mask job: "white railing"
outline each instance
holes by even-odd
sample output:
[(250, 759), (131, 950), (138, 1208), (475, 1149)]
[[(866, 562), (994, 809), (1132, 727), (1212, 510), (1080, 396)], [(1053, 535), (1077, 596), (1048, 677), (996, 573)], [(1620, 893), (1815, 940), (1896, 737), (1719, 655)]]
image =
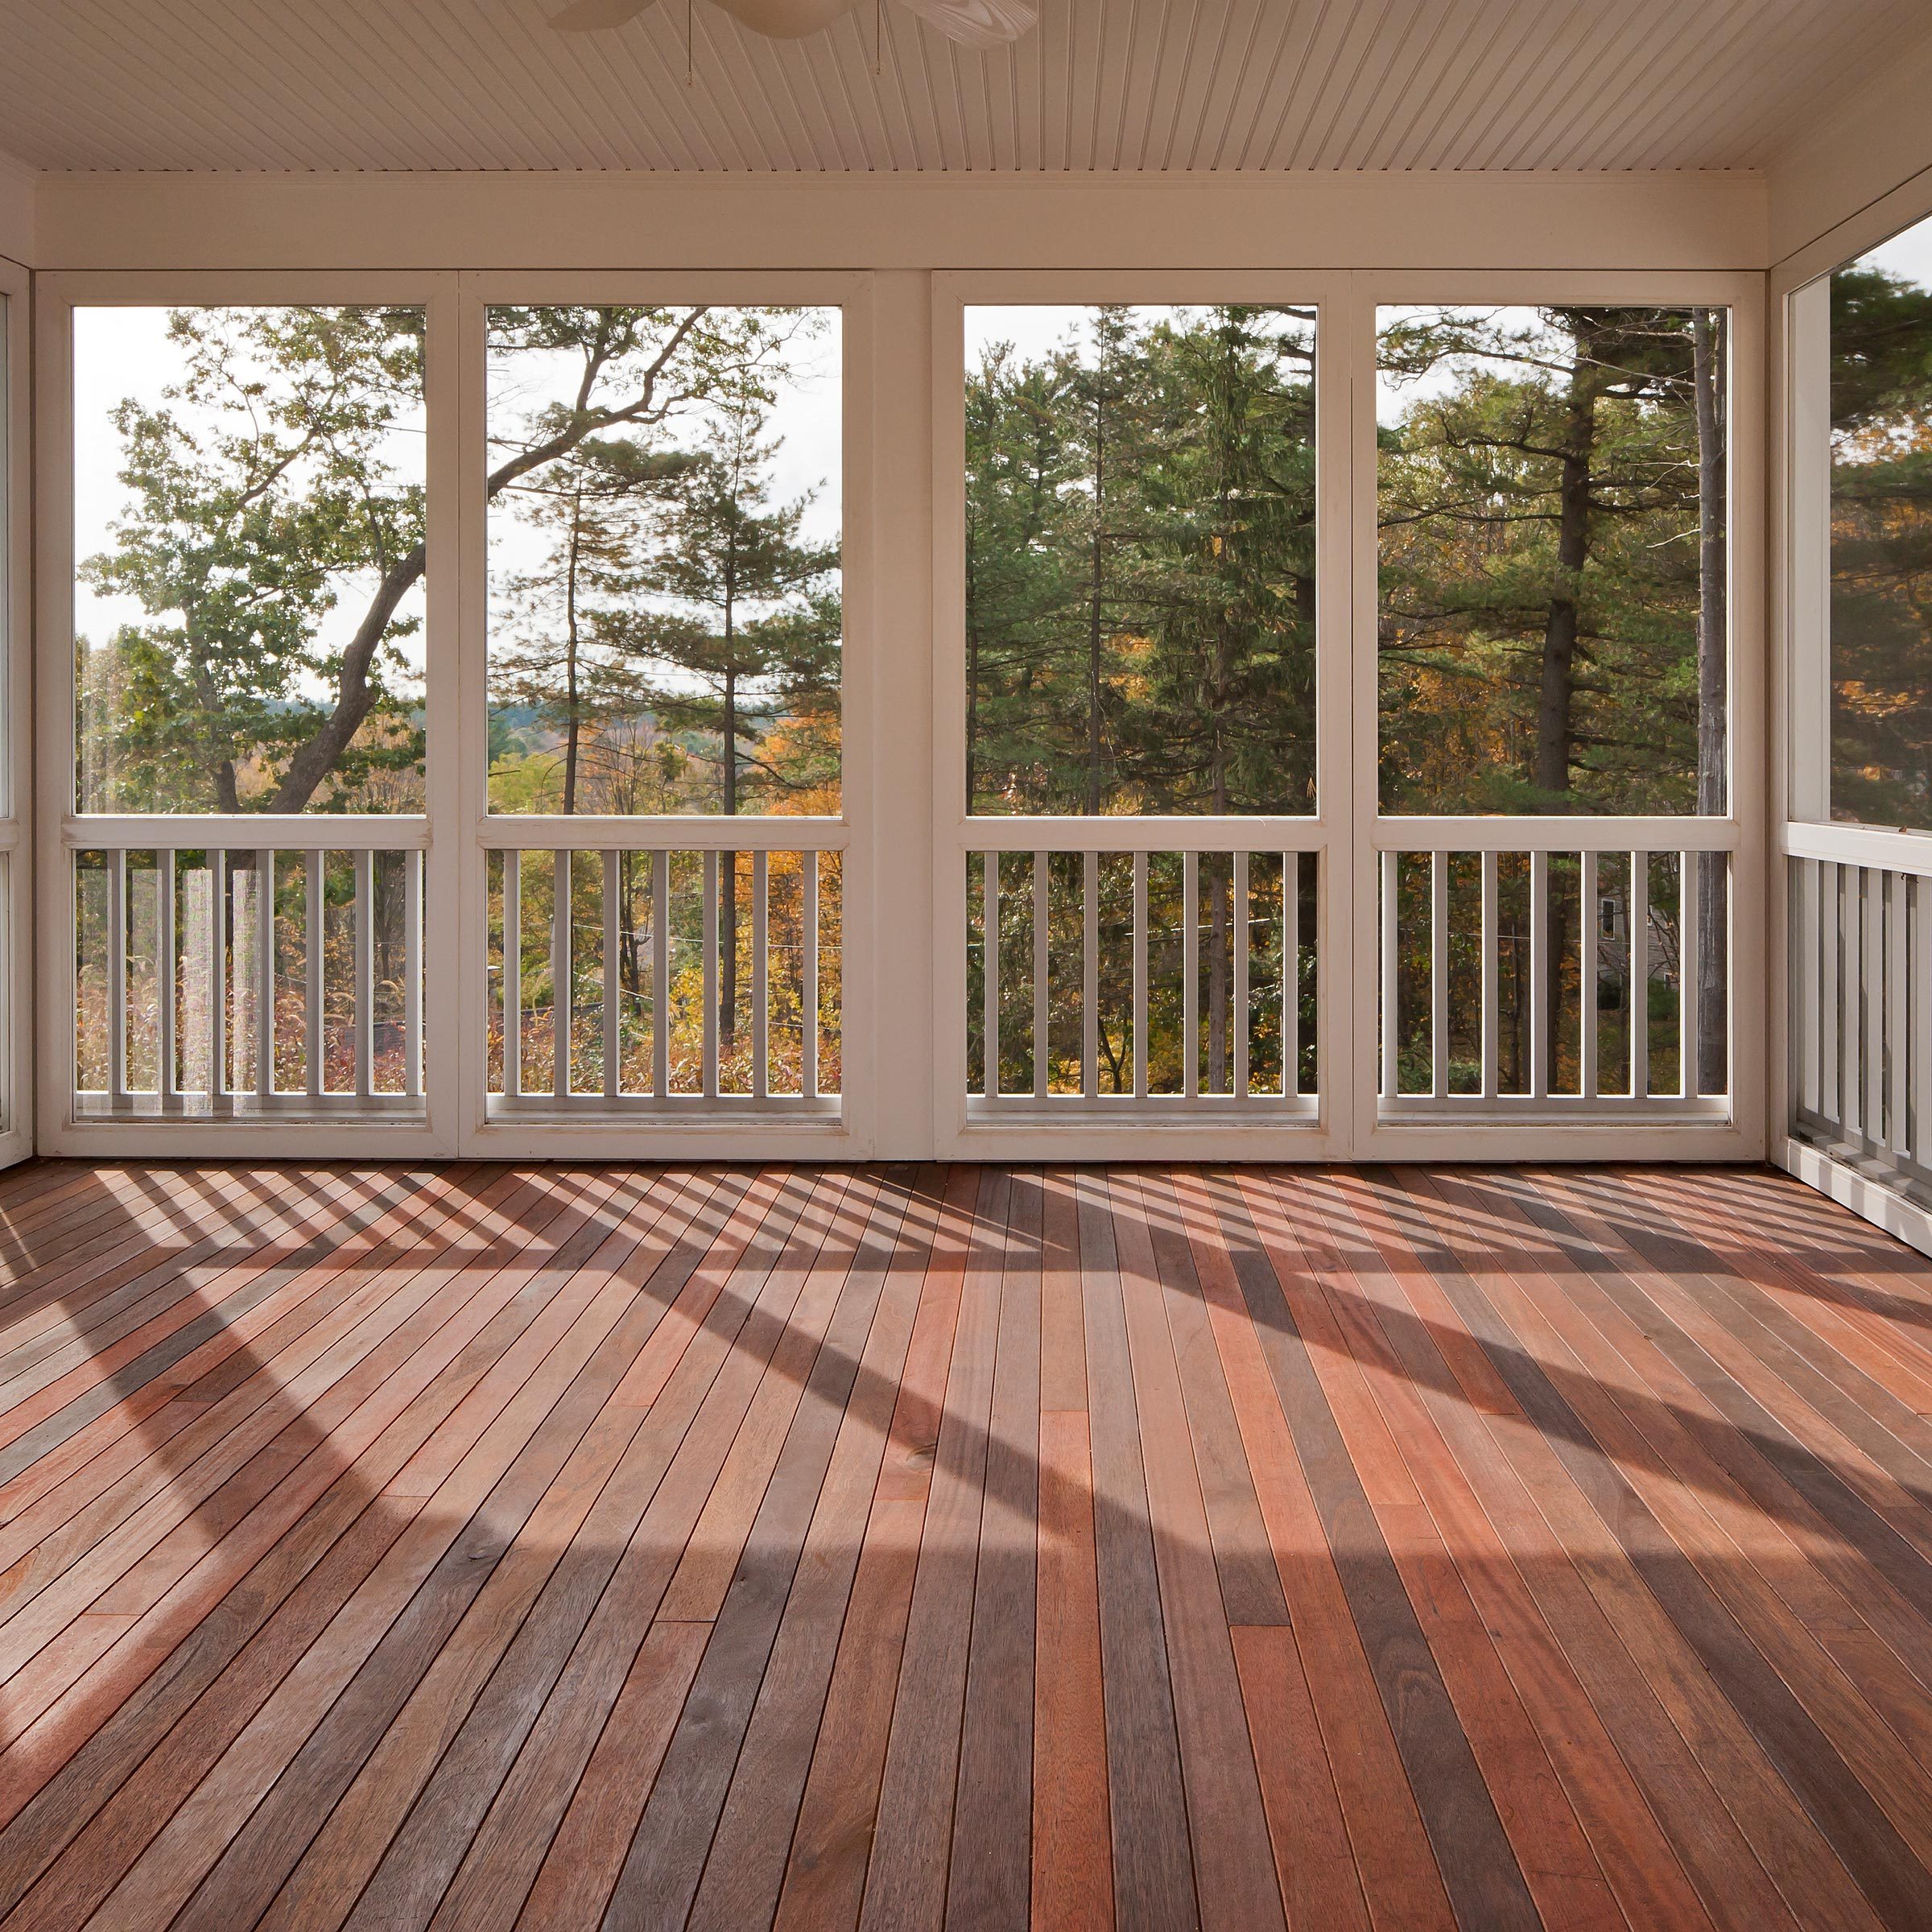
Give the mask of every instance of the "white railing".
[(793, 819), (679, 821), (672, 827), (632, 820), (526, 821), (501, 818), (487, 828), (489, 972), (489, 1108), (493, 1117), (691, 1120), (838, 1116), (840, 1109), (840, 942), (843, 826)]
[(423, 1036), (423, 828), (420, 820), (354, 821), (315, 818), (72, 819), (68, 829), (74, 916), (73, 1102), (76, 1117), (420, 1119), (424, 1113)]
[(1792, 1110), (1798, 1137), (1879, 1175), (1923, 1200), (1932, 1187), (1932, 840), (1846, 828), (1792, 826), (1787, 832), (1791, 1000), (1790, 1037)]
[(1549, 1118), (1566, 1121), (1669, 1117), (1722, 1121), (1730, 1113), (1729, 868), (1735, 830), (1719, 819), (1381, 820), (1379, 824), (1379, 1117), (1385, 1121)]
[[(1296, 848), (1276, 825), (1252, 832), (1217, 823), (1212, 843), (1197, 846), (1200, 826), (1169, 828), (1157, 844), (1142, 823), (1100, 819), (1036, 827), (977, 820), (965, 865), (968, 1113), (976, 1120), (1315, 1118), (1318, 1110), (1313, 1008), (1318, 989), (1315, 908), (1319, 852)], [(1043, 830), (1053, 842), (1019, 844)]]

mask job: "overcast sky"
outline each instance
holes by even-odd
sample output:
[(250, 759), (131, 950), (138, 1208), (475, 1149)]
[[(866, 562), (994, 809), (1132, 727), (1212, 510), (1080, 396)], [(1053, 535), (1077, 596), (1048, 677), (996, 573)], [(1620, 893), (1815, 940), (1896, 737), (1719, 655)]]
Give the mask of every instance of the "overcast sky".
[[(125, 398), (158, 407), (183, 373), (183, 353), (167, 340), (168, 309), (154, 308), (80, 308), (74, 315), (75, 556), (78, 561), (113, 547), (112, 526), (129, 508), (129, 493), (119, 480), (124, 451), (112, 414)], [(839, 535), (841, 444), (840, 314), (835, 309), (821, 312), (819, 332), (799, 347), (792, 376), (779, 387), (769, 431), (779, 446), (773, 466), (774, 498), (784, 502), (815, 491), (803, 527), (815, 541), (835, 541)], [(75, 588), (76, 632), (98, 641), (143, 613), (132, 598), (102, 597), (78, 582)], [(419, 481), (424, 460), (423, 423), (419, 419), (399, 428), (386, 452), (398, 477)], [(516, 535), (514, 518), (493, 517), (492, 564), (526, 568), (534, 555)], [(353, 627), (359, 586), (349, 583), (324, 631)], [(546, 399), (542, 374), (526, 368), (518, 398)], [(420, 634), (404, 641), (404, 650), (420, 664)], [(695, 440), (702, 426), (694, 416), (684, 432)]]

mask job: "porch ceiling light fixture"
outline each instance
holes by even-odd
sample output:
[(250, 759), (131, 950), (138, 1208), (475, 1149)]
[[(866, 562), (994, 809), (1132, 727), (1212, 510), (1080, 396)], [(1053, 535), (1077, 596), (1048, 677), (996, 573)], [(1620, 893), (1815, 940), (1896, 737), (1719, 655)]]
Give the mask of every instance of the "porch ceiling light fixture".
[[(972, 48), (989, 49), (1018, 39), (1034, 27), (1038, 10), (1026, 0), (896, 0), (951, 39)], [(745, 26), (771, 39), (797, 39), (819, 30), (860, 3), (860, 0), (717, 0), (720, 5)], [(549, 19), (551, 26), (566, 32), (588, 32), (621, 27), (642, 13), (655, 0), (576, 0)]]

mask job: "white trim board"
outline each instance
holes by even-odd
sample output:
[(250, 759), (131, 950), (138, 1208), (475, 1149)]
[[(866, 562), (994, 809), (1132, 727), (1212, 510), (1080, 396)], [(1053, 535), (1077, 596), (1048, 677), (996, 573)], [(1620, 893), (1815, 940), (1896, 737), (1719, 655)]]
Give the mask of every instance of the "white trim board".
[(1908, 1201), (1896, 1192), (1818, 1149), (1786, 1137), (1776, 1142), (1770, 1155), (1773, 1163), (1810, 1187), (1850, 1209), (1860, 1217), (1928, 1256), (1932, 1256), (1932, 1215)]
[(44, 175), (35, 197), (36, 266), (64, 269), (674, 267), (679, 268), (1285, 268), (1762, 269), (1769, 260), (1766, 185), (1757, 174), (1376, 173), (1127, 181), (1054, 174), (966, 180), (931, 176), (742, 180), (613, 173), (280, 175), (167, 174)]

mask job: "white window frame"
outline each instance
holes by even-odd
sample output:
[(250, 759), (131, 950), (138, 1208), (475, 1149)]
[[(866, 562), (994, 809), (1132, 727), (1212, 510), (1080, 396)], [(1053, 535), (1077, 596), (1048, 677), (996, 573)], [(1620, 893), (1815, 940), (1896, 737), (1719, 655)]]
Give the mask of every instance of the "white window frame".
[(0, 257), (0, 303), (6, 311), (0, 356), (0, 857), (6, 880), (0, 897), (0, 1167), (13, 1165), (34, 1152), (32, 908), (33, 885), (31, 726), (33, 687), (31, 654), (32, 398), (30, 375), (33, 324), (31, 274), (10, 258)]
[[(180, 1154), (185, 1157), (420, 1158), (453, 1155), (458, 1150), (452, 1087), (454, 1012), (448, 1001), (425, 1001), (423, 1054), (427, 1108), (420, 1120), (114, 1119), (76, 1117), (72, 1093), (74, 986), (72, 852), (120, 839), (138, 844), (142, 827), (233, 828), (237, 850), (262, 846), (281, 825), (291, 841), (313, 835), (310, 814), (293, 823), (252, 815), (169, 815), (160, 819), (74, 811), (73, 650), (72, 312), (76, 308), (398, 304), (426, 310), (426, 408), (430, 419), (454, 419), (456, 276), (446, 271), (293, 272), (46, 272), (36, 277), (37, 546), (37, 1087), (41, 1146), (70, 1156)], [(431, 824), (450, 821), (439, 799), (454, 786), (454, 748), (436, 728), (453, 688), (456, 543), (454, 440), (431, 432), (427, 450), (427, 565), (425, 580), (426, 808), (423, 814), (328, 815), (332, 848), (424, 848), (424, 969), (429, 985), (447, 973), (455, 902), (452, 842), (431, 840)]]
[(1816, 1065), (1818, 1014), (1804, 1006), (1808, 990), (1794, 969), (1795, 928), (1808, 925), (1811, 909), (1792, 905), (1793, 861), (1864, 869), (1932, 889), (1932, 828), (1884, 828), (1831, 820), (1830, 293), (1831, 277), (1885, 242), (1932, 217), (1932, 192), (1921, 179), (1888, 193), (1776, 265), (1767, 279), (1765, 313), (1771, 342), (1771, 452), (1777, 482), (1770, 496), (1773, 659), (1770, 795), (1767, 815), (1771, 849), (1767, 937), (1770, 1005), (1767, 1055), (1769, 1158), (1783, 1169), (1926, 1253), (1932, 1255), (1932, 1212), (1889, 1187), (1884, 1172), (1856, 1165), (1795, 1136), (1798, 1100), (1792, 1068), (1798, 1051)]
[[(1360, 332), (1354, 340), (1354, 829), (1358, 873), (1373, 881), (1381, 852), (1435, 848), (1565, 851), (1569, 827), (1589, 822), (1626, 848), (1662, 851), (1719, 848), (1733, 854), (1728, 900), (1731, 1056), (1729, 1105), (1723, 1118), (1587, 1119), (1473, 1125), (1378, 1118), (1374, 1049), (1378, 1031), (1372, 968), (1353, 975), (1350, 985), (1364, 1009), (1357, 1017), (1356, 1158), (1399, 1159), (1468, 1157), (1474, 1133), (1483, 1158), (1509, 1160), (1756, 1160), (1765, 1152), (1765, 725), (1769, 667), (1764, 606), (1764, 276), (1747, 271), (1365, 271), (1357, 279)], [(1591, 821), (1554, 817), (1462, 819), (1383, 814), (1380, 808), (1375, 324), (1381, 307), (1406, 304), (1530, 307), (1570, 304), (1725, 308), (1730, 315), (1729, 493), (1727, 539), (1730, 766), (1724, 815)], [(1356, 960), (1379, 958), (1378, 910), (1372, 888), (1357, 894)]]
[[(590, 302), (835, 306), (841, 308), (844, 642), (842, 669), (843, 742), (872, 742), (873, 727), (871, 278), (863, 273), (666, 273), (619, 271), (77, 272), (38, 278), (39, 542), (39, 901), (38, 1092), (44, 1149), (54, 1154), (332, 1158), (862, 1158), (872, 1145), (870, 1042), (845, 1018), (872, 1005), (873, 764), (846, 755), (838, 820), (795, 820), (801, 836), (843, 852), (842, 1097), (838, 1117), (822, 1120), (543, 1121), (489, 1117), (487, 1107), (486, 852), (495, 846), (595, 848), (668, 829), (688, 845), (723, 847), (722, 820), (518, 817), (487, 811), (486, 308), (501, 303)], [(73, 811), (72, 313), (76, 308), (365, 303), (418, 304), (427, 310), (427, 511), (425, 810), (422, 814), (328, 815), (331, 845), (424, 849), (423, 952), (427, 987), (456, 986), (456, 998), (425, 997), (423, 1120), (105, 1119), (74, 1117), (72, 852), (120, 836), (137, 844), (144, 824), (169, 832), (178, 821)], [(233, 830), (237, 850), (258, 846), (287, 820), (179, 814), (179, 824)]]
[[(1764, 1153), (1765, 652), (1762, 523), (1764, 277), (1748, 272), (946, 272), (934, 277), (932, 307), (935, 735), (933, 749), (934, 1117), (940, 1155), (1008, 1158), (1487, 1159), (1752, 1159)], [(1317, 1022), (1319, 1109), (1314, 1123), (1197, 1123), (997, 1122), (970, 1117), (966, 1099), (966, 853), (974, 850), (1086, 844), (1077, 821), (969, 819), (964, 813), (964, 308), (970, 303), (1311, 303), (1317, 308), (1317, 811), (1307, 819), (1138, 821), (1149, 833), (1215, 826), (1206, 844), (1323, 852)], [(1432, 846), (1562, 850), (1574, 820), (1385, 816), (1380, 812), (1375, 324), (1380, 306), (1406, 303), (1531, 306), (1567, 303), (1724, 307), (1731, 315), (1730, 776), (1724, 816), (1595, 822), (1641, 848), (1719, 847), (1731, 850), (1732, 1091), (1721, 1117), (1591, 1119), (1442, 1122), (1381, 1118), (1377, 1073), (1380, 854)]]
[[(458, 781), (450, 818), (461, 857), (457, 928), (475, 941), (460, 950), (459, 1135), (463, 1152), (496, 1158), (862, 1158), (873, 1143), (871, 1063), (852, 1018), (871, 1012), (875, 860), (871, 839), (877, 779), (871, 759), (850, 751), (873, 740), (875, 663), (869, 588), (874, 555), (869, 369), (873, 344), (869, 278), (862, 273), (585, 271), (462, 272), (457, 306), (461, 527), (459, 546)], [(486, 311), (493, 305), (551, 303), (833, 307), (841, 310), (842, 526), (841, 811), (836, 818), (609, 817), (489, 814), (487, 797)], [(841, 853), (840, 1111), (826, 1118), (740, 1118), (530, 1120), (489, 1113), (487, 1092), (486, 853), (493, 848), (580, 850), (675, 840), (680, 849), (791, 849), (784, 833)]]

